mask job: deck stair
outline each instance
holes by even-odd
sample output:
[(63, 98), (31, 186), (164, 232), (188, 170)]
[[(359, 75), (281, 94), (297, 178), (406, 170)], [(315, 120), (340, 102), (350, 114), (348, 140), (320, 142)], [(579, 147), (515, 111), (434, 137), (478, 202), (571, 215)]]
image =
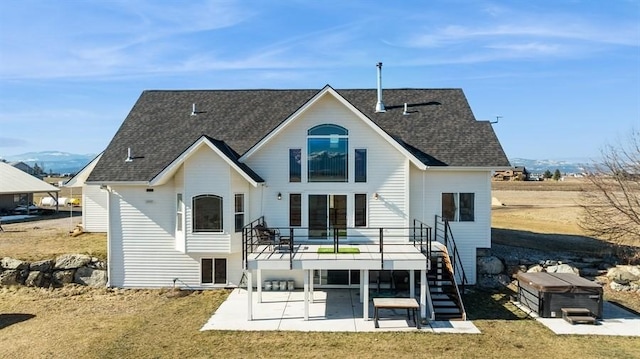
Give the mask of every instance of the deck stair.
[(434, 252), (431, 261), (431, 270), (427, 272), (427, 277), (434, 314), (435, 320), (466, 320), (466, 316), (458, 288), (449, 256), (446, 248), (441, 251)]

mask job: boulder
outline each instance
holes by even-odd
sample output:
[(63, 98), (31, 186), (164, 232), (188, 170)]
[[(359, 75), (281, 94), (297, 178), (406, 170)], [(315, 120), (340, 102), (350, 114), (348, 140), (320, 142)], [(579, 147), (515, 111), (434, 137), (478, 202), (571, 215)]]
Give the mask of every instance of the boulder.
[(76, 269), (82, 267), (86, 265), (91, 262), (91, 257), (87, 255), (83, 254), (65, 254), (56, 258), (55, 265), (55, 269), (60, 269), (64, 270), (69, 269)]
[(477, 268), (479, 274), (488, 274), (493, 275), (502, 273), (504, 270), (504, 265), (501, 260), (497, 257), (493, 256), (486, 257), (477, 257)]
[(613, 282), (623, 285), (627, 285), (631, 282), (640, 280), (640, 270), (636, 271), (634, 266), (618, 266), (608, 270), (607, 277)]
[(100, 270), (87, 267), (80, 267), (76, 272), (74, 278), (75, 283), (95, 287), (105, 287), (107, 283), (107, 272), (104, 270)]
[(588, 268), (581, 268), (580, 271), (581, 276), (594, 277), (601, 275), (602, 273), (601, 274), (602, 271), (596, 268), (590, 267), (586, 267)]
[(52, 281), (54, 284), (59, 285), (73, 283), (74, 279), (75, 270), (59, 270), (61, 271), (57, 271), (53, 272)]
[(617, 291), (631, 291), (631, 286), (618, 283), (612, 281), (609, 285), (612, 290)]
[(19, 279), (19, 271), (14, 269), (9, 269), (11, 270), (4, 270), (0, 275), (0, 285), (7, 286), (14, 285), (18, 285), (20, 284)]
[(540, 265), (533, 265), (535, 266), (531, 266), (527, 271), (529, 273), (541, 272), (545, 272), (545, 268)]
[(53, 260), (41, 260), (43, 261), (39, 261), (31, 263), (29, 267), (31, 271), (50, 272), (53, 268), (54, 264), (55, 264)]
[(44, 278), (43, 272), (37, 271), (30, 271), (25, 281), (25, 285), (27, 286), (36, 287), (41, 287), (43, 286)]
[(5, 269), (12, 269), (17, 270), (28, 269), (29, 267), (29, 262), (24, 261), (8, 257), (5, 257), (0, 260), (0, 266)]
[(559, 265), (554, 265), (546, 267), (546, 272), (553, 273), (568, 273), (578, 275), (580, 274), (579, 269), (567, 264), (557, 264)]

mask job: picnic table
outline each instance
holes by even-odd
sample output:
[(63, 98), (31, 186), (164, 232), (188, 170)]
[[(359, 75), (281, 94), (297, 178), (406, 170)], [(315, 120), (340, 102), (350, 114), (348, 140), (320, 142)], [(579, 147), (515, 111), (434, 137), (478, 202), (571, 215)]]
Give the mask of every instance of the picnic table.
[(411, 321), (411, 314), (413, 315), (413, 319), (416, 324), (417, 329), (421, 329), (420, 321), (417, 317), (416, 312), (420, 308), (418, 303), (415, 298), (373, 298), (374, 308), (374, 322), (375, 328), (379, 328), (379, 309), (407, 309), (407, 319)]

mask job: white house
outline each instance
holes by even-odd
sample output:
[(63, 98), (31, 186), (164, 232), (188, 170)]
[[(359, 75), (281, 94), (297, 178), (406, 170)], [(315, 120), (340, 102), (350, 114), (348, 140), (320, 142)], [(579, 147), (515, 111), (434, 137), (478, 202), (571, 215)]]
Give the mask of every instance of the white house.
[(107, 232), (108, 226), (108, 214), (107, 210), (108, 192), (98, 184), (90, 184), (86, 183), (88, 177), (92, 172), (102, 155), (102, 152), (92, 160), (64, 185), (72, 190), (76, 188), (80, 189), (82, 193), (82, 221), (83, 231), (88, 232)]
[[(327, 86), (320, 90), (262, 90), (144, 91), (85, 182), (103, 188), (107, 192), (109, 285), (115, 287), (167, 287), (176, 284), (193, 288), (237, 287), (244, 276), (259, 289), (265, 280), (292, 279), (297, 287), (359, 287), (368, 293), (369, 283), (388, 274), (401, 274), (415, 296), (414, 284), (420, 285), (422, 314), (434, 304), (428, 298), (427, 278), (436, 258), (453, 259), (457, 280), (475, 284), (476, 249), (490, 247), (491, 171), (510, 166), (489, 122), (476, 121), (461, 89), (401, 89), (337, 90)], [(318, 254), (317, 248), (358, 248), (350, 254)], [(444, 242), (445, 234), (450, 252), (453, 235), (457, 253), (442, 256), (442, 246), (431, 242)], [(280, 231), (279, 235), (266, 239), (263, 225)]]

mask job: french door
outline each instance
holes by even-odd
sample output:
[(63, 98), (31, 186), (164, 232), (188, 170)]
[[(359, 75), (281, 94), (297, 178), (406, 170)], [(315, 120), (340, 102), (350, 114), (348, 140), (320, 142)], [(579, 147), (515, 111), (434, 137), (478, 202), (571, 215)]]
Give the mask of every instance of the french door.
[(309, 238), (316, 239), (325, 239), (333, 235), (333, 229), (337, 227), (339, 235), (346, 236), (347, 214), (347, 195), (341, 195), (323, 194), (317, 195), (309, 195), (308, 202), (308, 210)]

